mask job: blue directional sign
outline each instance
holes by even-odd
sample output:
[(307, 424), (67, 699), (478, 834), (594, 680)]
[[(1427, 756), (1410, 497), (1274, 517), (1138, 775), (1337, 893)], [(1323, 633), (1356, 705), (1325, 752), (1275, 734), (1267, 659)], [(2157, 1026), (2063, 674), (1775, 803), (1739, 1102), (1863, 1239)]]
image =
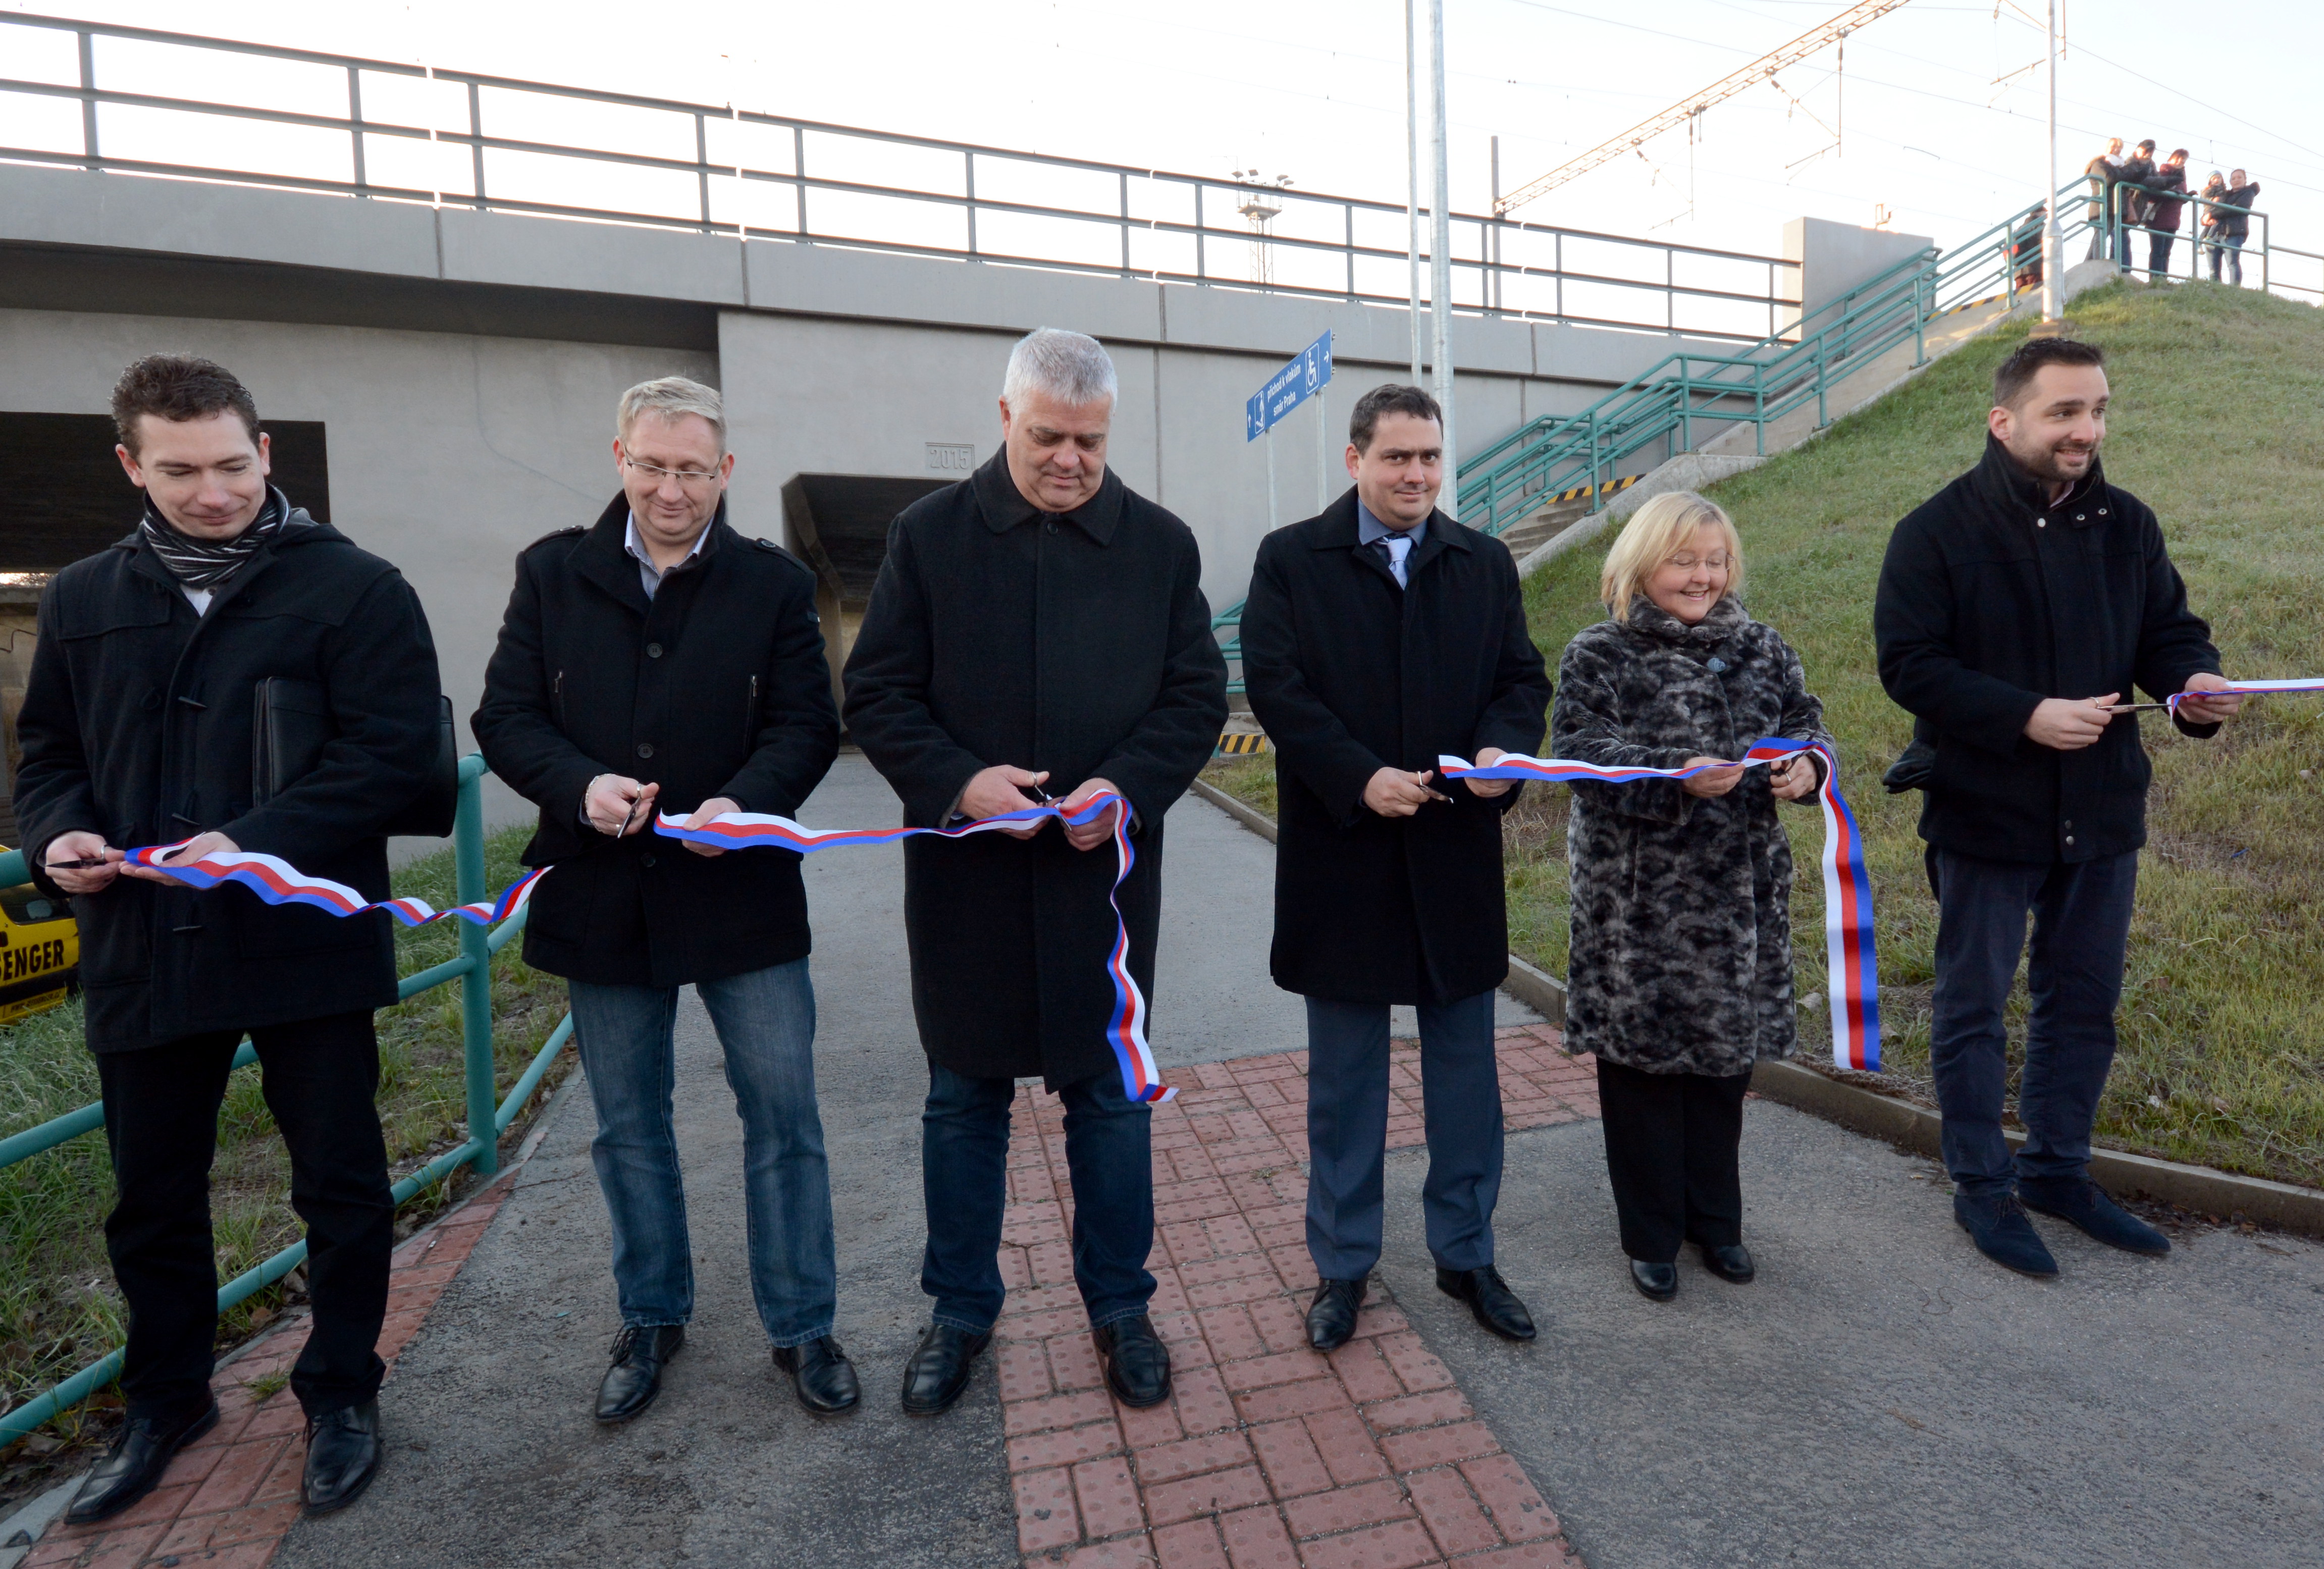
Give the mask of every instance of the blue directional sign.
[(1247, 401), (1247, 440), (1257, 438), (1331, 381), (1333, 373), (1332, 336), (1328, 330), (1268, 379), (1260, 391)]

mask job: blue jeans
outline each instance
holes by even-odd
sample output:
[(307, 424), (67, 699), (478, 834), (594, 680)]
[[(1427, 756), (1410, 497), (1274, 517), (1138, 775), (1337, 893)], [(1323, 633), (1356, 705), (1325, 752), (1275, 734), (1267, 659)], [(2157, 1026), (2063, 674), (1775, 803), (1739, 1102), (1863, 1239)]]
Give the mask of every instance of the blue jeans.
[[(1384, 1219), (1384, 1158), (1389, 1101), (1389, 1008), (1385, 1004), (1351, 1002), (1306, 998), (1309, 1031), (1308, 1119), (1310, 1171), (1305, 1228), (1309, 1251), (1322, 1279), (1357, 1279), (1368, 1276), (1381, 1254)], [(1494, 1260), (1491, 1222), (1503, 1166), (1503, 1123), (1493, 1032), (1493, 992), (1488, 992), (1453, 1003), (1419, 1007), (1425, 1127), (1430, 1163), (1422, 1194), (1427, 1245), (1438, 1266), (1463, 1271), (1490, 1266)]]
[[(977, 1334), (991, 1331), (1006, 1295), (998, 1260), (1006, 1201), (1006, 1166), (1015, 1081), (963, 1076), (930, 1061), (930, 1087), (923, 1115), (923, 1175), (927, 1232), (921, 1286), (935, 1301), (934, 1321)], [(1146, 1314), (1157, 1283), (1145, 1266), (1152, 1247), (1154, 1221), (1149, 1106), (1127, 1099), (1119, 1072), (1111, 1070), (1062, 1088), (1065, 1149), (1074, 1199), (1072, 1255), (1075, 1278), (1093, 1328)]]
[[(816, 1096), (812, 1048), (816, 1016), (807, 960), (802, 959), (696, 985), (724, 1051), (725, 1075), (744, 1127), (744, 1188), (752, 1292), (765, 1332), (775, 1347), (796, 1346), (832, 1333), (835, 1295), (835, 1242), (826, 1159)], [(568, 981), (576, 1045), (599, 1120), (591, 1156), (611, 1215), (620, 1310), (625, 1325), (685, 1324), (693, 1314), (692, 1258), (672, 1116), (678, 990)]]
[(1997, 1197), (2012, 1187), (2013, 1164), (2001, 1123), (2006, 1088), (2007, 1043), (2005, 1010), (2034, 915), (2028, 977), (2031, 1003), (2017, 1110), (2029, 1136), (2013, 1162), (2016, 1178), (2077, 1177), (2087, 1172), (2094, 1118), (2116, 1049), (2115, 1011), (2120, 994), (2136, 877), (2136, 852), (2077, 863), (1996, 862), (1940, 851), (1935, 857), (1940, 908), (1931, 1047), (1932, 1067), (1942, 1114), (1941, 1153), (1958, 1188), (1973, 1197)]

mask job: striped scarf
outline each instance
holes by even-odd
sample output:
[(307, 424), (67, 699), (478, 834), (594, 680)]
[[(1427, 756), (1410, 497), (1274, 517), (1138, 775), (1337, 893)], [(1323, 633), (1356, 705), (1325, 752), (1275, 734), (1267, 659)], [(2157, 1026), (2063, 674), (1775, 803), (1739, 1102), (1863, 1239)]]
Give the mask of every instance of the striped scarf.
[(214, 589), (239, 570), (263, 546), (280, 537), (290, 521), (290, 511), (281, 491), (270, 486), (268, 500), (250, 526), (230, 540), (212, 540), (190, 537), (170, 523), (148, 498), (139, 528), (145, 543), (177, 580), (189, 590)]

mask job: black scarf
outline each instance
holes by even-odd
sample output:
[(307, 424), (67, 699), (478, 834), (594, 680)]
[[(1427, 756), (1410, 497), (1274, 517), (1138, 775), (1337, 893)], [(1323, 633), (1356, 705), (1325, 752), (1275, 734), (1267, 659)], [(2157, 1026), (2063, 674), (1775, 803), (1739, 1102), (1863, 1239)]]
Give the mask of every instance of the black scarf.
[(254, 521), (238, 535), (225, 540), (202, 540), (188, 535), (169, 522), (148, 498), (139, 528), (145, 543), (173, 577), (189, 590), (214, 590), (241, 568), (263, 547), (281, 536), (290, 525), (290, 510), (281, 491), (270, 486), (268, 499)]

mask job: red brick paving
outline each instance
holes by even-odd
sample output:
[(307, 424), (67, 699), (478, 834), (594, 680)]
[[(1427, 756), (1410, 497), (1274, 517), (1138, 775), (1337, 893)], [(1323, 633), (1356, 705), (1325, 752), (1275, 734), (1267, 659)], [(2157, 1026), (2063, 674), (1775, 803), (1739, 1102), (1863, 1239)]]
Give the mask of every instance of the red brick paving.
[[(288, 1388), (255, 1400), (249, 1385), (264, 1375), (287, 1372), (305, 1344), (309, 1326), (303, 1320), (287, 1326), (221, 1371), (214, 1381), (222, 1417), (214, 1430), (176, 1455), (159, 1489), (122, 1515), (91, 1527), (57, 1526), (27, 1554), (22, 1568), (134, 1569), (141, 1565), (198, 1564), (203, 1569), (263, 1569), (299, 1515), (298, 1493), (304, 1460), (303, 1416)], [(505, 1178), (395, 1250), (388, 1313), (377, 1350), (392, 1366), (468, 1255), (509, 1191)]]
[[(1120, 1407), (1105, 1392), (1070, 1274), (1070, 1197), (1058, 1103), (1027, 1088), (1016, 1102), (1002, 1262), (1010, 1293), (995, 1346), (1023, 1554), (1032, 1566), (1134, 1564), (1148, 1569), (1393, 1569), (1452, 1563), (1464, 1569), (1579, 1569), (1552, 1511), (1381, 1290), (1366, 1302), (1353, 1342), (1326, 1358), (1305, 1347), (1303, 1314), (1316, 1280), (1304, 1242), (1305, 1054), (1286, 1054), (1175, 1070), (1178, 1099), (1156, 1110), (1153, 1126), (1157, 1217), (1155, 1322), (1173, 1352), (1173, 1399), (1142, 1413)], [(1506, 1126), (1511, 1131), (1598, 1116), (1593, 1065), (1564, 1055), (1555, 1030), (1534, 1027), (1499, 1032)], [(1391, 1060), (1390, 1149), (1423, 1142), (1416, 1049), (1399, 1046)]]

